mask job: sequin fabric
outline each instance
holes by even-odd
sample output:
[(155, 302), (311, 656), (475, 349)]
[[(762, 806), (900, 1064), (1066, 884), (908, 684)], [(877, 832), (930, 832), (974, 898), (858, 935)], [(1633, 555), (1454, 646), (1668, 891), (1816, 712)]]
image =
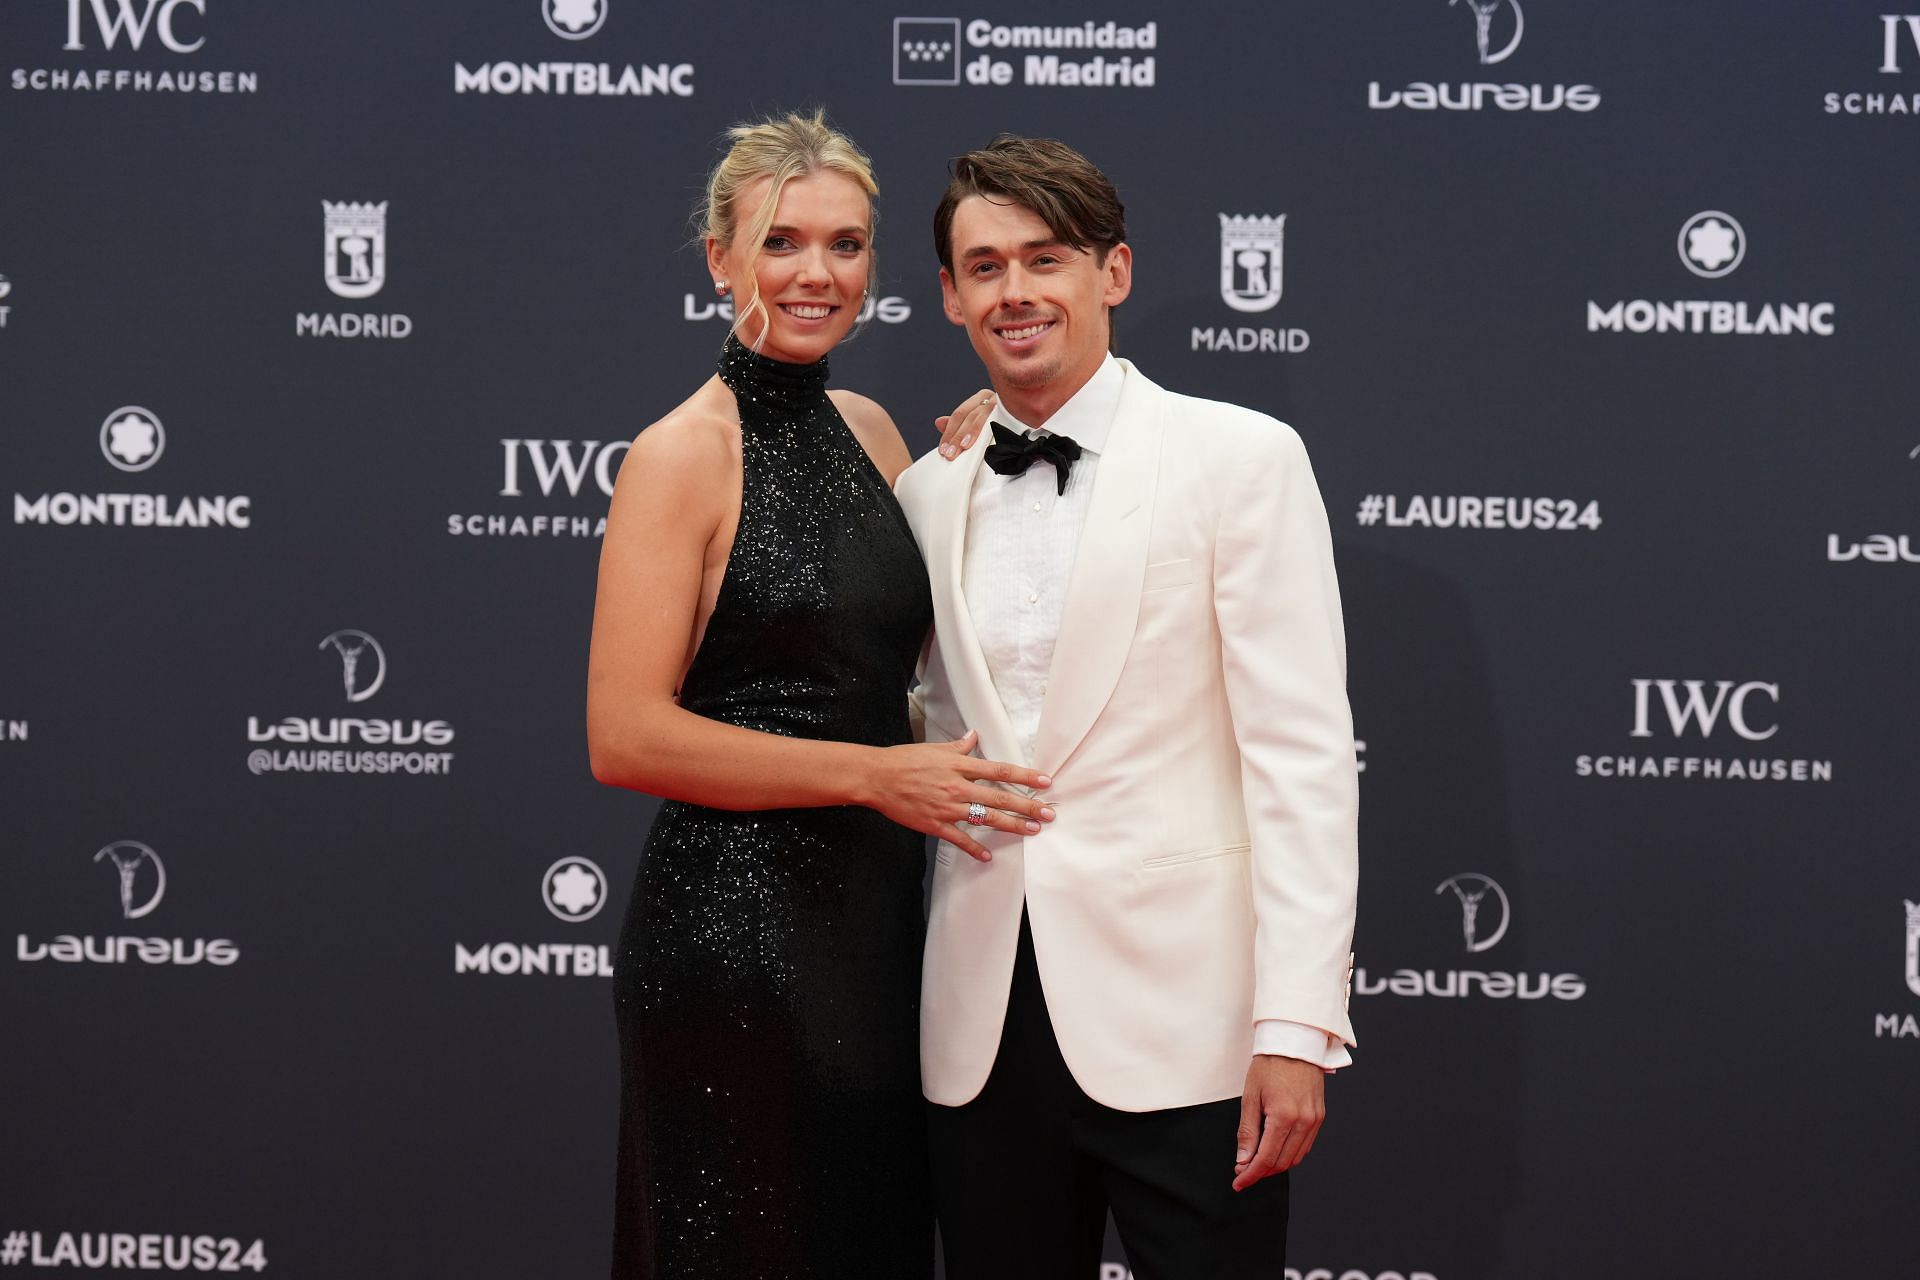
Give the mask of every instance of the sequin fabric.
[[(924, 839), (862, 807), (733, 812), (668, 801), (653, 826), (618, 946), (613, 983), (622, 1056), (622, 1100), (613, 1275), (663, 1280), (922, 1279), (932, 1274), (932, 1231), (917, 1050)], [(892, 493), (826, 395), (827, 362), (799, 367), (755, 355), (729, 337), (718, 371), (740, 407), (743, 465), (741, 517), (714, 610), (679, 695), (682, 706), (704, 716), (775, 734), (885, 746), (910, 741), (905, 694), (932, 615), (923, 561)]]

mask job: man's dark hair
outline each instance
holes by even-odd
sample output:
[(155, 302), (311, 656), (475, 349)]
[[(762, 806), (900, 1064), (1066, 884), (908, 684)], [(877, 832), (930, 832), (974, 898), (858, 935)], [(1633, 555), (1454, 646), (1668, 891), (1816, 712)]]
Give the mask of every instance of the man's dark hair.
[(952, 221), (958, 204), (976, 194), (997, 203), (1010, 203), (1025, 207), (1042, 219), (1060, 243), (1094, 251), (1103, 266), (1109, 251), (1125, 239), (1124, 207), (1111, 180), (1087, 158), (1060, 141), (1001, 134), (984, 147), (955, 158), (950, 167), (952, 177), (934, 215), (935, 247), (942, 267), (953, 272)]

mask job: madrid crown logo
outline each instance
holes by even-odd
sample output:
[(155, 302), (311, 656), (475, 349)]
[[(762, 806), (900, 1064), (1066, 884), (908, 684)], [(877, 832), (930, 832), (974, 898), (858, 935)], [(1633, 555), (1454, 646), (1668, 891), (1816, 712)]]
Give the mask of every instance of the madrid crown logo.
[(325, 235), (325, 279), (328, 287), (337, 297), (361, 299), (376, 295), (385, 284), (386, 262), (386, 219), (388, 204), (333, 202), (323, 200)]
[(1222, 300), (1231, 308), (1246, 313), (1257, 313), (1272, 309), (1281, 299), (1285, 216), (1231, 216), (1218, 214), (1221, 234), (1220, 287)]

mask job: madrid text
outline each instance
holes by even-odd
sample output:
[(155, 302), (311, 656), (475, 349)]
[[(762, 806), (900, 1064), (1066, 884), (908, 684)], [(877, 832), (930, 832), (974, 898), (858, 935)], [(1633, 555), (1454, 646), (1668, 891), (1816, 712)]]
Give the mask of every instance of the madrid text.
[[(1022, 84), (1037, 87), (1099, 87), (1154, 88), (1158, 69), (1154, 55), (1130, 52), (1158, 48), (1157, 21), (1133, 28), (1112, 21), (1058, 26), (999, 25), (979, 18), (965, 25), (967, 45), (978, 50), (1072, 49), (1097, 51), (1089, 57), (1051, 53), (1022, 54), (1020, 74)], [(1014, 63), (983, 52), (969, 59), (961, 71), (969, 85), (1006, 86), (1014, 82)]]

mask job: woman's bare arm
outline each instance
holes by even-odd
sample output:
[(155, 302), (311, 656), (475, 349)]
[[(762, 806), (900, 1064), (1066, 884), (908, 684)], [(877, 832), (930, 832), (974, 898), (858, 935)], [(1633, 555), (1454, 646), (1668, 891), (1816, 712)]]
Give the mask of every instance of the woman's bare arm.
[(1048, 781), (1021, 766), (971, 759), (972, 735), (957, 742), (884, 748), (786, 737), (723, 724), (680, 708), (673, 696), (687, 660), (710, 546), (735, 503), (739, 466), (724, 417), (690, 403), (641, 434), (623, 463), (611, 506), (600, 566), (588, 679), (588, 740), (593, 773), (602, 782), (711, 807), (739, 810), (857, 804), (877, 809), (899, 823), (953, 842), (979, 858), (986, 852), (957, 824), (973, 801), (989, 806), (991, 825), (1022, 832), (1051, 816), (1037, 800), (986, 783), (1044, 787)]

